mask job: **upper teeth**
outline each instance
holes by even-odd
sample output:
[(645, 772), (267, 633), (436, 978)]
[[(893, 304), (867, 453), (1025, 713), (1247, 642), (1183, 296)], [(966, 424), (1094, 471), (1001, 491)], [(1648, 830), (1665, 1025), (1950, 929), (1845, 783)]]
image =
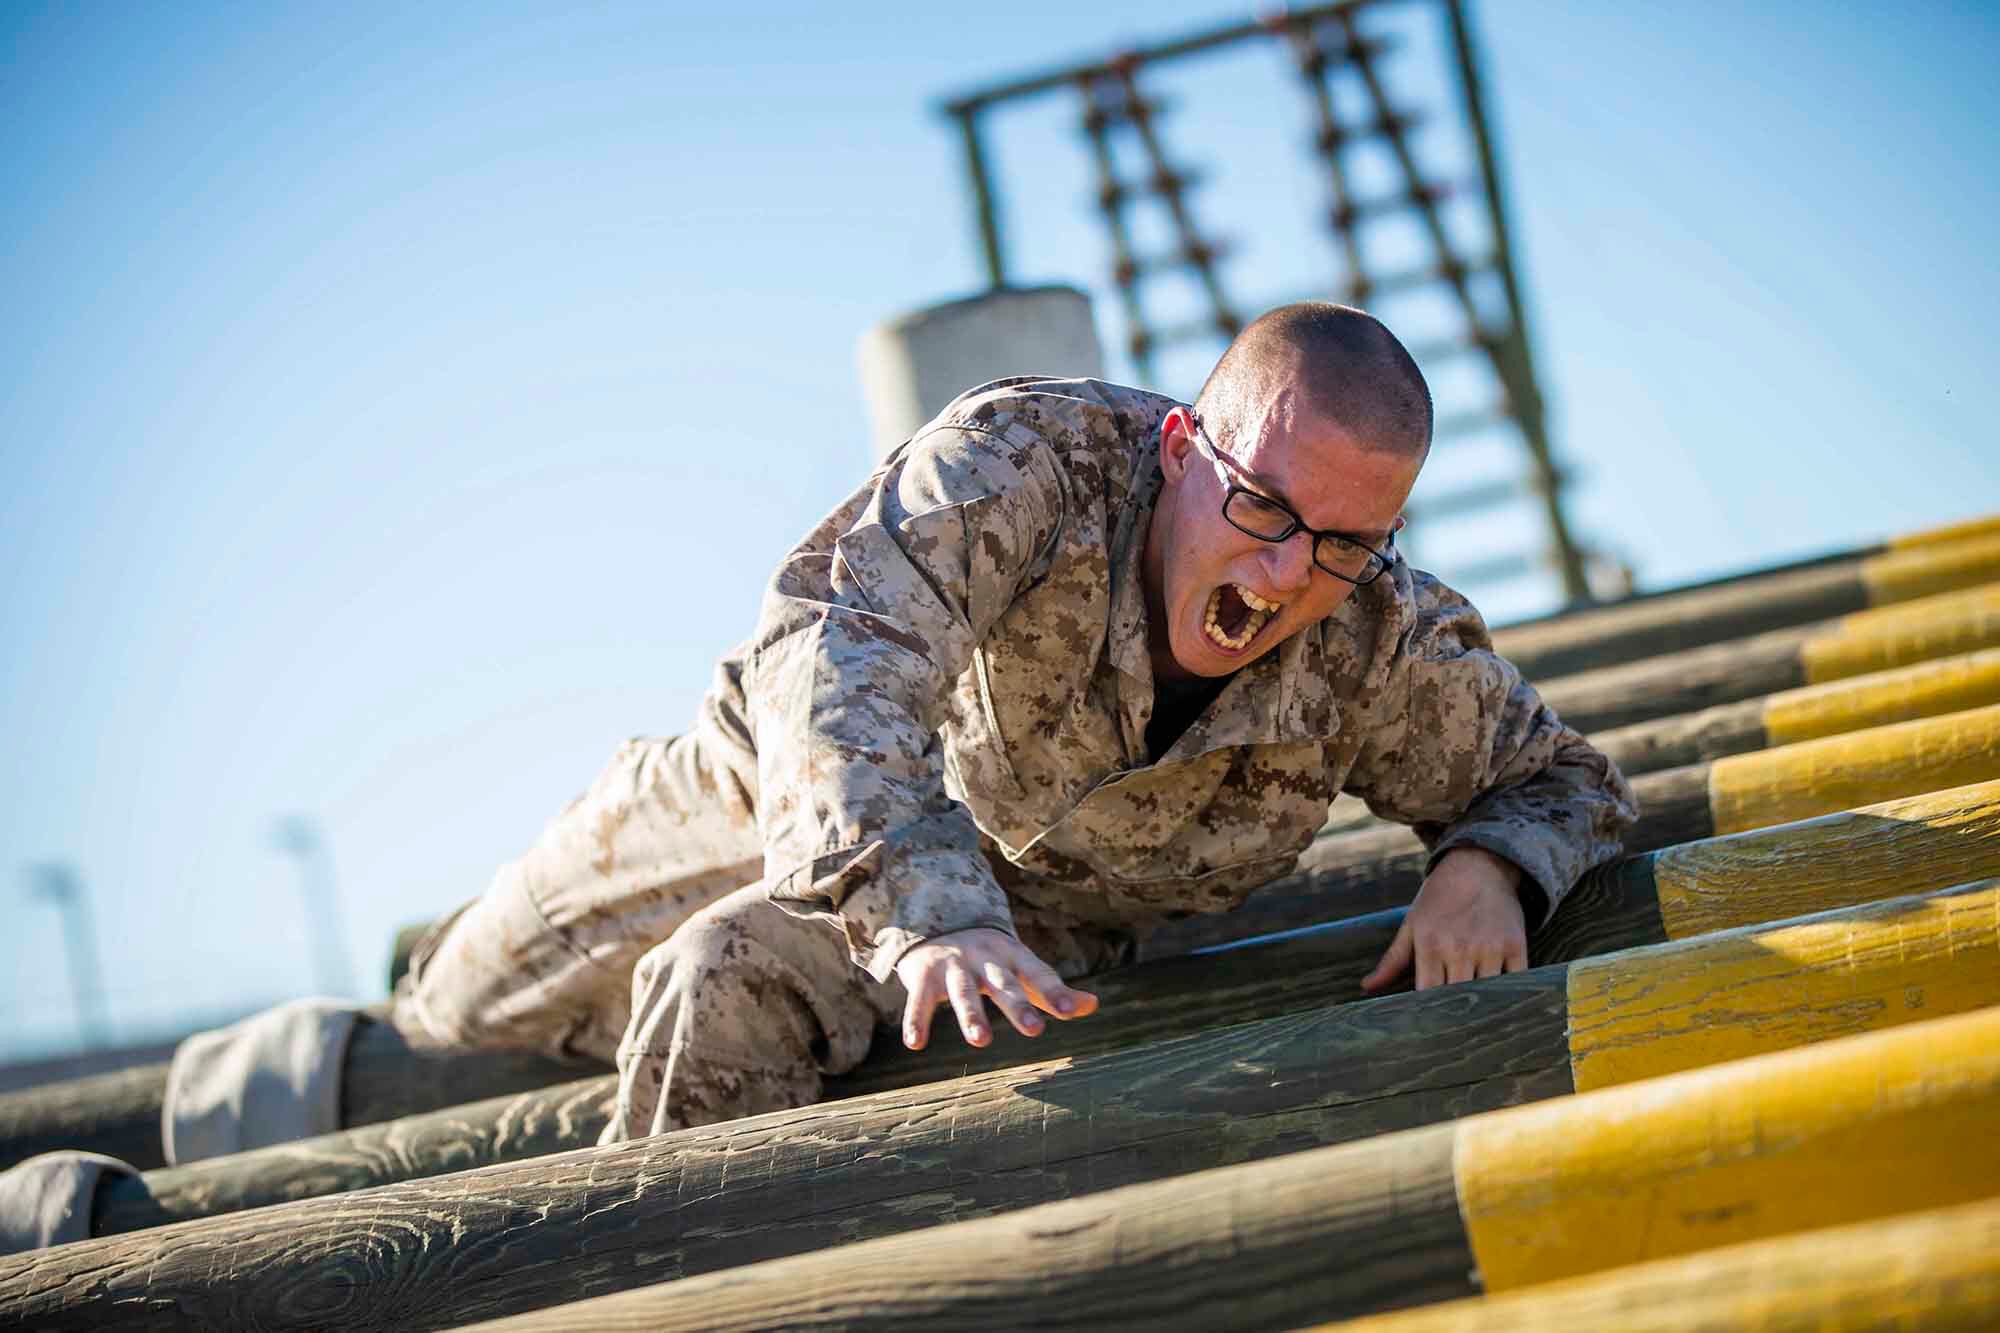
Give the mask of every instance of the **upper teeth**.
[(1242, 586), (1231, 584), (1237, 594), (1252, 611), (1234, 635), (1226, 634), (1219, 625), (1217, 618), (1223, 588), (1218, 586), (1211, 594), (1204, 613), (1204, 632), (1219, 645), (1233, 651), (1241, 650), (1255, 637), (1281, 607), (1281, 603), (1266, 601)]

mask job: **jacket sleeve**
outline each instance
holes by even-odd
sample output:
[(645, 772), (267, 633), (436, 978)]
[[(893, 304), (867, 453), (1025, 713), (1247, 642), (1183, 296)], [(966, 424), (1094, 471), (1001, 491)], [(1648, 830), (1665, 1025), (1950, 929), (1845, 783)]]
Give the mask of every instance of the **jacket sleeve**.
[(971, 814), (947, 794), (940, 732), (953, 683), (970, 667), (978, 644), (1053, 543), (1063, 508), (1063, 483), (1054, 452), (1032, 432), (991, 422), (945, 422), (912, 441), (780, 565), (763, 605), (746, 693), (758, 756), (758, 809), (769, 898), (794, 915), (826, 918), (843, 931), (853, 960), (878, 980), (887, 980), (901, 954), (929, 937), (979, 925), (1014, 932), (1007, 903), (981, 850)]
[(1510, 663), (1493, 651), (1486, 625), (1470, 603), (1426, 574), (1413, 574), (1411, 629), (1394, 645), (1373, 728), (1347, 778), (1346, 789), (1363, 798), (1377, 815), (1411, 825), (1430, 851), (1427, 872), (1447, 851), (1464, 846), (1482, 847), (1521, 868), (1523, 907), (1531, 929), (1540, 924), (1586, 870), (1620, 853), (1619, 837), (1637, 814), (1630, 787), (1611, 760), (1563, 723)]

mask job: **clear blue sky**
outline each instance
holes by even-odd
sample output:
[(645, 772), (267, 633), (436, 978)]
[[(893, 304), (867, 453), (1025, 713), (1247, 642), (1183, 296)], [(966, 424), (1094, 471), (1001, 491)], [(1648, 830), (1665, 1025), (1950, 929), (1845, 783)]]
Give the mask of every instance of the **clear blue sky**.
[[(731, 17), (664, 4), (9, 5), (0, 10), (0, 305), (0, 722), (10, 758), (0, 796), (0, 1056), (76, 1040), (57, 913), (26, 894), (28, 863), (73, 861), (92, 894), (116, 1036), (132, 1040), (316, 986), (298, 873), (271, 836), (281, 814), (317, 819), (333, 852), (345, 949), (373, 995), (393, 928), (468, 898), (589, 780), (623, 735), (679, 729), (719, 653), (748, 629), (767, 566), (869, 463), (853, 346), (869, 323), (978, 284), (954, 141), (928, 108), (964, 86), (1241, 16), (1227, 4), (762, 6)], [(1478, 2), (1547, 389), (1585, 533), (1666, 584), (2000, 509), (1994, 373), (2000, 11), (1987, 4), (1601, 5)], [(1304, 112), (1267, 57), (1191, 69), (1175, 129), (1215, 175), (1195, 204), (1245, 244), (1226, 272), (1246, 303), (1293, 293), (1318, 191), (1296, 150)], [(1099, 284), (1105, 265), (1064, 107), (998, 124), (1024, 278)], [(1496, 620), (1539, 609), (1545, 586), (1496, 592)], [(1439, 479), (1481, 466), (1439, 453)]]

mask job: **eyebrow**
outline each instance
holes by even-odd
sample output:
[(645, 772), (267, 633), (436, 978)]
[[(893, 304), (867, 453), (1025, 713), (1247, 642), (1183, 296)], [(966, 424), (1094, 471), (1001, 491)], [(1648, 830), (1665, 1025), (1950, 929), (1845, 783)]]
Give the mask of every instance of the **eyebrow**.
[[(1237, 470), (1240, 478), (1252, 482), (1270, 499), (1282, 504), (1292, 513), (1295, 519), (1304, 525), (1304, 519), (1299, 507), (1267, 480), (1232, 456), (1228, 462)], [(1373, 535), (1328, 529), (1315, 531), (1322, 535), (1331, 535), (1351, 540), (1377, 551), (1385, 548), (1395, 533), (1393, 528)], [(1223, 452), (1220, 446), (1210, 443), (1219, 455)]]

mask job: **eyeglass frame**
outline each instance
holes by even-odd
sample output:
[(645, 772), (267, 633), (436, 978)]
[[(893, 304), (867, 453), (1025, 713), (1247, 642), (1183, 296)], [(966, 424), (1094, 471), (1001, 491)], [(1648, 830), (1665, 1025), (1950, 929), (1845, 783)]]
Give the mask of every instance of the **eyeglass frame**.
[[(1404, 524), (1400, 515), (1386, 536), (1386, 550), (1380, 550), (1348, 533), (1311, 528), (1286, 501), (1228, 480), (1221, 507), (1222, 516), (1233, 528), (1259, 540), (1279, 545), (1303, 531), (1313, 539), (1311, 561), (1314, 567), (1337, 579), (1355, 586), (1365, 586), (1375, 581), (1394, 564), (1401, 554), (1394, 544), (1395, 532)], [(1249, 495), (1256, 500), (1279, 511), (1289, 518), (1292, 526), (1279, 536), (1270, 537), (1245, 527), (1227, 513), (1230, 503), (1238, 492)], [(1317, 553), (1318, 542), (1326, 536), (1363, 548), (1378, 562), (1378, 567), (1365, 578), (1356, 578), (1331, 569), (1319, 560)], [(1188, 408), (1188, 418), (1194, 427), (1196, 448), (1206, 457), (1225, 470), (1225, 475), (1239, 475), (1251, 481), (1256, 479), (1243, 466), (1222, 452), (1209, 436), (1198, 416)]]

